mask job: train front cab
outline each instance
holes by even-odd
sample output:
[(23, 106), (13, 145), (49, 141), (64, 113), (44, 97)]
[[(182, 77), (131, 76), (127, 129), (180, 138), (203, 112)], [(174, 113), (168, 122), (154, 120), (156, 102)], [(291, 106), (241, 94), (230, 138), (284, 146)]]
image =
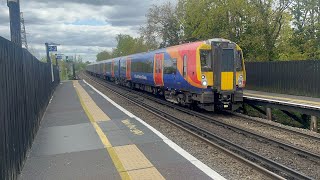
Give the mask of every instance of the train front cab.
[(212, 40), (204, 44), (199, 49), (202, 78), (202, 84), (207, 86), (207, 91), (203, 93), (202, 98), (203, 103), (201, 108), (203, 108), (210, 111), (214, 111), (216, 109), (227, 109), (233, 111), (237, 109), (242, 105), (243, 99), (243, 89), (245, 85), (245, 69), (242, 51), (240, 47), (236, 44), (227, 40)]

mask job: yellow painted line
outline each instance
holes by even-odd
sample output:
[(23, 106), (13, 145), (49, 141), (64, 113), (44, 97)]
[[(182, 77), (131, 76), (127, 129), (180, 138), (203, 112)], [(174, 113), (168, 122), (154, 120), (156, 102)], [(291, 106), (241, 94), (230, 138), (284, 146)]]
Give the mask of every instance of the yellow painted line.
[[(78, 81), (73, 81), (75, 88), (81, 104), (83, 108), (91, 123), (95, 129), (101, 141), (106, 149), (112, 160), (114, 165), (116, 168), (122, 180), (127, 180), (134, 179), (132, 180), (149, 179), (153, 179), (160, 180), (165, 179), (160, 173), (144, 155), (138, 148), (135, 144), (123, 146), (113, 147), (107, 137), (103, 132), (99, 125), (97, 123), (91, 113), (96, 111), (90, 111), (87, 106), (88, 104), (84, 103), (83, 96), (85, 95), (84, 90), (81, 86)], [(88, 103), (91, 105), (93, 103)], [(89, 97), (84, 97), (87, 98)]]
[(305, 100), (299, 100), (290, 98), (280, 97), (274, 96), (262, 95), (258, 94), (246, 93), (245, 91), (244, 95), (246, 95), (254, 97), (259, 97), (268, 98), (274, 100), (281, 100), (293, 102), (298, 103), (306, 103), (308, 105), (319, 105), (320, 107), (320, 102), (316, 102)]
[(79, 83), (78, 81), (73, 81), (73, 83), (74, 85), (81, 97), (83, 102), (91, 116), (96, 122), (99, 121), (107, 121), (111, 119), (97, 106), (97, 105), (90, 96)]

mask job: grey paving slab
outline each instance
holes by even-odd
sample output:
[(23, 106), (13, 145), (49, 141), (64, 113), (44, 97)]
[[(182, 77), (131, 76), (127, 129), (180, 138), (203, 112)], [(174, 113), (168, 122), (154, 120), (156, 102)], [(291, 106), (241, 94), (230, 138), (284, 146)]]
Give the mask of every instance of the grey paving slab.
[(101, 149), (97, 150), (94, 150), (61, 154), (55, 155), (36, 157), (30, 157), (26, 162), (20, 177), (18, 178), (21, 180), (49, 180), (72, 179), (76, 180), (93, 179), (121, 179), (118, 173), (113, 164), (111, 159), (105, 149)]
[[(83, 110), (72, 110), (74, 111), (65, 112), (47, 113), (45, 114), (42, 125), (40, 126), (47, 127), (57, 126), (74, 125), (84, 123), (88, 123), (89, 121), (88, 117), (85, 114)], [(44, 122), (45, 120), (45, 124)]]
[(167, 164), (164, 166), (157, 167), (158, 170), (165, 179), (172, 180), (186, 180), (184, 179), (193, 180), (207, 180), (211, 179), (210, 177), (205, 174), (200, 170), (196, 168), (193, 164), (189, 163), (184, 163), (178, 162), (180, 163), (175, 163)]
[(166, 166), (167, 164), (178, 163), (176, 162), (185, 163), (191, 163), (183, 157), (174, 150), (167, 145), (166, 143), (162, 142), (154, 142), (152, 143), (138, 144), (137, 146), (150, 161), (155, 167)]
[(47, 110), (42, 121), (41, 126), (45, 127), (58, 126), (71, 125), (90, 122), (89, 121), (89, 120), (87, 116), (86, 116), (78, 98), (78, 97), (71, 81), (67, 82), (65, 82), (59, 85), (56, 90), (54, 94), (51, 102), (48, 106)]
[[(135, 144), (143, 144), (151, 142), (156, 142), (161, 141), (163, 140), (159, 137), (148, 128), (135, 119), (133, 118), (127, 118), (129, 119), (121, 120), (114, 120), (114, 122), (120, 129), (124, 130), (124, 131), (129, 139)], [(143, 133), (138, 133), (141, 132)]]
[(108, 138), (108, 139), (112, 145), (113, 146), (121, 146), (125, 145), (134, 144), (128, 137), (126, 133), (126, 131), (122, 130), (118, 130), (114, 131), (104, 131), (104, 132)]
[(128, 118), (128, 116), (120, 110), (114, 106), (109, 102), (102, 97), (102, 96), (97, 93), (91, 88), (82, 81), (79, 81), (80, 85), (87, 91), (90, 96), (104, 113), (105, 113), (112, 119), (124, 119)]
[(81, 105), (78, 99), (78, 97), (75, 90), (73, 86), (73, 82), (71, 81), (67, 82), (64, 82), (62, 83), (57, 87), (53, 96), (53, 98), (50, 105), (51, 105), (50, 109), (47, 109), (47, 113), (56, 112), (60, 112), (66, 111), (64, 112), (70, 111), (81, 108)]
[(84, 123), (82, 124), (63, 126), (58, 126), (45, 128), (41, 128), (38, 132), (35, 139), (31, 152), (31, 156), (37, 156), (58, 154), (72, 152), (82, 151), (96, 149), (100, 149), (104, 147), (100, 140), (95, 130), (90, 123)]
[(97, 122), (101, 129), (105, 132), (113, 131), (118, 130), (120, 130), (120, 128), (115, 124), (113, 120), (109, 121), (103, 121)]

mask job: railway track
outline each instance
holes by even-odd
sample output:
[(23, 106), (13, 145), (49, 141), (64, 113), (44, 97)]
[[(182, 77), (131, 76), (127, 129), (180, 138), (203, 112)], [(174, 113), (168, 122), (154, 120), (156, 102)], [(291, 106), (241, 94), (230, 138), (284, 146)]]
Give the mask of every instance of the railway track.
[[(144, 98), (151, 100), (158, 103), (180, 111), (184, 113), (198, 117), (204, 120), (219, 126), (221, 126), (228, 129), (231, 129), (237, 132), (244, 134), (249, 135), (258, 139), (263, 140), (269, 143), (272, 143), (278, 146), (291, 151), (294, 151), (295, 154), (298, 154), (309, 159), (309, 160), (317, 162), (320, 162), (320, 155), (315, 153), (292, 145), (266, 136), (261, 135), (239, 127), (224, 122), (219, 119), (211, 117), (205, 114), (201, 113), (173, 104), (162, 99), (157, 98), (151, 95), (127, 88), (126, 89), (127, 91), (132, 92), (141, 96)], [(310, 136), (306, 134), (300, 133), (297, 135), (303, 134), (303, 137), (305, 137), (316, 140), (320, 142), (320, 138), (314, 136)], [(291, 133), (295, 133), (297, 131), (293, 131), (286, 129), (282, 129)], [(112, 83), (106, 82), (104, 80), (104, 83), (108, 83), (109, 85), (119, 87)], [(263, 123), (261, 124), (267, 125), (267, 123)], [(272, 127), (278, 127), (273, 125), (272, 125)], [(97, 80), (101, 81), (101, 78)], [(279, 126), (278, 128), (282, 130)], [(249, 120), (253, 120), (249, 118)], [(121, 88), (123, 88), (122, 85)]]
[[(113, 84), (100, 80), (100, 79), (85, 75), (85, 76), (99, 85), (126, 99), (131, 102), (140, 107), (158, 116), (176, 126), (190, 133), (217, 148), (264, 174), (272, 178), (281, 179), (282, 177), (290, 179), (311, 179), (311, 178), (299, 172), (274, 161), (266, 158), (258, 154), (248, 150), (235, 144), (228, 140), (218, 136), (212, 133), (205, 129), (199, 127), (193, 124), (173, 116), (167, 113), (149, 105), (143, 102), (143, 98), (139, 98), (133, 97), (127, 92), (132, 92), (132, 90), (126, 88), (126, 92), (120, 92), (115, 89), (120, 87)], [(140, 97), (141, 96), (168, 106), (181, 111), (198, 117), (224, 127), (226, 128), (230, 128), (236, 131), (241, 131), (241, 133), (245, 133), (266, 140), (266, 138), (262, 136), (225, 123), (223, 123), (208, 116), (170, 103), (143, 93), (134, 91), (134, 93), (138, 93)], [(319, 156), (315, 154), (309, 152), (303, 151), (298, 150), (297, 148), (287, 144), (281, 144), (281, 143), (267, 138), (268, 141), (271, 141), (287, 148), (292, 148), (296, 151), (300, 151), (299, 154), (303, 155), (308, 157), (319, 158)]]
[(282, 127), (277, 126), (273, 124), (268, 123), (263, 121), (256, 120), (255, 118), (250, 117), (246, 115), (241, 114), (233, 112), (228, 112), (229, 114), (237, 116), (244, 118), (249, 121), (260, 124), (264, 126), (268, 126), (273, 128), (276, 129), (283, 131), (289, 132), (303, 137), (308, 138), (313, 140), (318, 141), (320, 142), (320, 137), (315, 136), (304, 133), (296, 130)]

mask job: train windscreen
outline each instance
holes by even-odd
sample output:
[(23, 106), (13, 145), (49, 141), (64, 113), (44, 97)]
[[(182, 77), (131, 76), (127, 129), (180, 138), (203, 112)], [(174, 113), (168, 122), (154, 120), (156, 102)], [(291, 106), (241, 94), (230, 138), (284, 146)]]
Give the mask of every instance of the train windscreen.
[(213, 71), (212, 67), (211, 52), (208, 50), (201, 50), (200, 53), (201, 70), (203, 72), (210, 72), (210, 71), (212, 72)]
[(221, 70), (223, 72), (233, 72), (234, 70), (234, 50), (232, 49), (223, 49), (222, 57), (222, 61)]
[(242, 60), (243, 58), (242, 51), (237, 51), (236, 62), (236, 71), (242, 71), (243, 69)]

